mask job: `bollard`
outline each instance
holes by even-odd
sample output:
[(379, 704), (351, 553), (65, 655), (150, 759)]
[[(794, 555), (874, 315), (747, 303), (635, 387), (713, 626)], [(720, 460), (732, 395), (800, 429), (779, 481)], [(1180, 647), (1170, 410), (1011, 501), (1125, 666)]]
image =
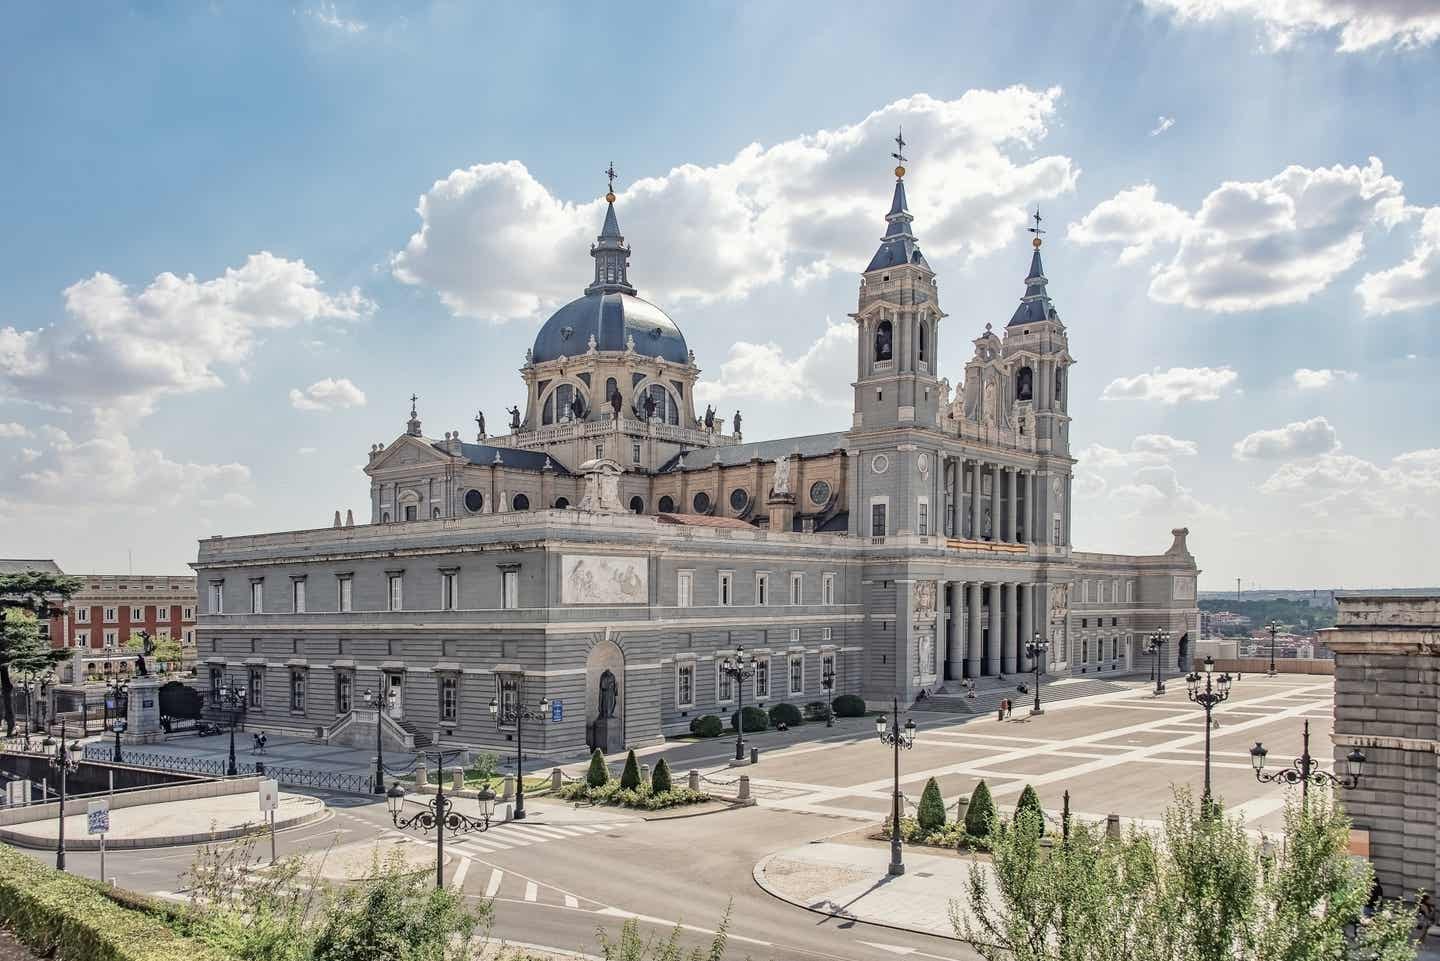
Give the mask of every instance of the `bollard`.
[(262, 776), (265, 774), (265, 766), (263, 761), (255, 761), (255, 774)]
[(700, 772), (696, 769), (691, 769), (688, 773), (688, 787), (691, 792), (700, 792)]
[(955, 805), (955, 814), (954, 821), (958, 824), (964, 824), (971, 801), (971, 795), (967, 794), (962, 794), (957, 799)]
[(750, 753), (750, 764), (758, 764), (760, 752), (758, 747), (752, 747)]
[(649, 764), (642, 764), (640, 772), (641, 774), (641, 782), (642, 786), (651, 784), (651, 768)]
[(551, 779), (551, 788), (552, 792), (559, 792), (563, 785), (563, 774), (560, 768), (557, 767), (552, 770)]
[(748, 775), (741, 775), (739, 778), (737, 799), (742, 801), (750, 799), (750, 779)]
[(415, 772), (415, 780), (417, 789), (428, 786), (428, 771), (423, 763), (416, 767)]
[(502, 795), (502, 800), (508, 800), (513, 797), (515, 786), (514, 776), (510, 775), (506, 775), (503, 780)]
[(1121, 834), (1120, 820), (1118, 814), (1108, 814), (1106, 821), (1106, 837), (1113, 840), (1120, 840)]
[(457, 791), (464, 789), (464, 769), (457, 767), (452, 769), (451, 774), (452, 786), (452, 790)]

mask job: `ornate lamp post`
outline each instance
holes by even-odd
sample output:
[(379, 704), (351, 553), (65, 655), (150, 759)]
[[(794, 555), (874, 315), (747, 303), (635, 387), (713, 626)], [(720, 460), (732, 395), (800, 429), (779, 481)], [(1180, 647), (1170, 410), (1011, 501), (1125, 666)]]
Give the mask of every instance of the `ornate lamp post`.
[(901, 822), (903, 799), (900, 787), (900, 749), (913, 749), (916, 727), (913, 718), (907, 719), (902, 728), (898, 708), (898, 697), (893, 702), (893, 712), (891, 718), (881, 715), (876, 720), (876, 730), (881, 743), (893, 747), (893, 784), (891, 846), (891, 859), (887, 873), (893, 876), (903, 875), (905, 871), (902, 857)]
[(1192, 672), (1186, 677), (1189, 699), (1202, 706), (1205, 713), (1204, 783), (1202, 798), (1202, 808), (1208, 808), (1211, 800), (1211, 776), (1210, 769), (1211, 747), (1212, 713), (1214, 707), (1229, 698), (1231, 679), (1228, 673), (1224, 674), (1212, 685), (1214, 658), (1208, 654), (1203, 663), (1204, 690), (1200, 690), (1201, 672)]
[(1034, 704), (1030, 712), (1032, 716), (1043, 714), (1040, 698), (1040, 691), (1042, 668), (1041, 660), (1050, 647), (1039, 631), (1033, 633), (1032, 639), (1026, 643), (1025, 652), (1028, 658), (1032, 660), (1034, 679)]
[(833, 701), (833, 690), (835, 682), (835, 675), (832, 667), (827, 666), (821, 680), (821, 685), (826, 693), (826, 727), (833, 727), (834, 716)]
[(1268, 753), (1261, 742), (1257, 742), (1250, 752), (1257, 780), (1261, 782), (1293, 784), (1300, 783), (1302, 790), (1302, 806), (1308, 803), (1308, 787), (1311, 782), (1320, 785), (1328, 784), (1349, 789), (1357, 787), (1361, 779), (1366, 756), (1357, 746), (1346, 757), (1346, 774), (1340, 775), (1319, 769), (1319, 763), (1309, 752), (1309, 723), (1307, 719), (1303, 724), (1302, 755), (1289, 767), (1267, 772), (1264, 769)]
[[(447, 830), (452, 834), (483, 832), (489, 829), (495, 793), (486, 785), (478, 793), (479, 818), (472, 818), (456, 810), (452, 799), (445, 794), (444, 777), (437, 778), (436, 795), (426, 803), (424, 808), (408, 817), (402, 817), (407, 792), (395, 781), (386, 793), (388, 807), (395, 827), (405, 830), (418, 826), (423, 832), (436, 831), (436, 888), (443, 888), (444, 838)], [(462, 751), (442, 751), (423, 753), (426, 763), (433, 761), (442, 772), (446, 763), (460, 756)]]
[(221, 707), (229, 712), (230, 717), (229, 744), (227, 775), (233, 776), (239, 775), (235, 747), (235, 730), (237, 718), (245, 712), (247, 703), (248, 689), (231, 677), (218, 690), (218, 698)]
[(743, 645), (737, 645), (734, 654), (724, 659), (719, 668), (730, 679), (737, 689), (737, 735), (735, 749), (735, 761), (743, 761), (745, 757), (743, 700), (744, 682), (754, 675), (754, 656), (743, 650)]
[(126, 699), (128, 704), (128, 683), (116, 678), (106, 682), (106, 692), (105, 703), (107, 714), (113, 710), (112, 724), (120, 720), (120, 707), (122, 698)]
[(367, 688), (362, 695), (367, 707), (374, 706), (376, 711), (376, 751), (375, 772), (373, 778), (373, 793), (378, 794), (385, 794), (384, 780), (382, 730), (381, 705), (375, 692), (371, 689)]
[(45, 689), (54, 675), (53, 669), (38, 670), (28, 669), (19, 673), (20, 684), (26, 695), (26, 721), (23, 744), (26, 751), (31, 749), (30, 737), (31, 729), (37, 722), (39, 712), (35, 700), (35, 694)]
[(48, 735), (42, 742), (42, 748), (47, 751), (54, 748), (54, 755), (48, 759), (50, 767), (59, 773), (59, 792), (60, 800), (58, 818), (58, 837), (56, 851), (56, 869), (65, 871), (65, 804), (67, 797), (67, 774), (77, 770), (83, 757), (83, 749), (78, 741), (70, 742), (67, 746), (65, 725), (62, 721), (61, 737), (58, 743)]
[(529, 711), (520, 702), (521, 690), (512, 683), (510, 688), (516, 691), (515, 705), (502, 711), (499, 702), (493, 697), (489, 704), (489, 712), (496, 717), (501, 725), (514, 724), (516, 732), (516, 762), (517, 766), (516, 779), (516, 801), (512, 819), (523, 820), (526, 816), (524, 804), (523, 743), (523, 721), (532, 720), (542, 723), (547, 719), (550, 711), (550, 700), (543, 695), (538, 703), (539, 711)]
[(127, 722), (123, 719), (116, 718), (112, 723), (112, 729), (114, 737), (113, 762), (117, 764), (123, 763), (121, 744), (121, 736), (127, 728)]
[(1267, 626), (1270, 637), (1269, 667), (1267, 672), (1267, 676), (1273, 677), (1277, 675), (1276, 662), (1275, 658), (1276, 652), (1276, 640), (1279, 629), (1279, 625), (1276, 621), (1272, 619)]
[(1145, 652), (1151, 654), (1154, 670), (1155, 688), (1154, 692), (1156, 696), (1162, 695), (1166, 692), (1163, 670), (1163, 651), (1171, 636), (1171, 632), (1164, 628), (1159, 628), (1148, 636)]

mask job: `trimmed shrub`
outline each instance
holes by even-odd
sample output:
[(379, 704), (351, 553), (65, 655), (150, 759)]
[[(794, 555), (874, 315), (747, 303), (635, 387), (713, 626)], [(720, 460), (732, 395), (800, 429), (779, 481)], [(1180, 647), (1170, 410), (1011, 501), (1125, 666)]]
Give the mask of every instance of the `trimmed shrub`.
[(803, 723), (803, 717), (799, 708), (789, 703), (780, 703), (771, 707), (769, 711), (769, 720), (772, 726), (778, 727), (782, 722), (791, 728)]
[(620, 780), (620, 789), (625, 790), (639, 790), (641, 786), (641, 778), (637, 758), (632, 749), (628, 754)]
[(822, 701), (812, 701), (805, 704), (803, 708), (803, 714), (806, 720), (813, 721), (822, 721), (826, 719), (828, 712), (826, 703)]
[(600, 749), (596, 748), (592, 754), (586, 777), (586, 784), (593, 788), (602, 786), (609, 782), (610, 774), (603, 755)]
[[(748, 734), (766, 730), (769, 725), (769, 714), (763, 709), (747, 705), (744, 709), (744, 729)], [(739, 712), (734, 712), (731, 718), (730, 725), (732, 731), (739, 731)]]
[(946, 819), (946, 809), (936, 779), (932, 776), (927, 782), (920, 799), (917, 815), (918, 826), (923, 833), (936, 831), (944, 827)]
[(652, 774), (650, 789), (653, 794), (662, 795), (672, 790), (672, 782), (671, 773), (666, 760), (662, 757), (658, 762)]
[(1017, 804), (1014, 816), (1014, 822), (1018, 825), (1024, 815), (1028, 814), (1034, 817), (1040, 827), (1040, 832), (1043, 836), (1045, 828), (1044, 815), (1038, 795), (1033, 786), (1027, 784), (1023, 790)]
[(858, 695), (850, 694), (843, 694), (833, 699), (832, 705), (836, 715), (840, 717), (863, 717), (866, 713), (866, 705), (864, 699)]
[(690, 720), (690, 734), (704, 738), (720, 737), (723, 733), (724, 723), (717, 715), (707, 714)]
[(987, 785), (982, 778), (974, 790), (965, 820), (965, 829), (968, 834), (977, 837), (988, 837), (991, 831), (991, 823), (995, 815), (995, 806)]

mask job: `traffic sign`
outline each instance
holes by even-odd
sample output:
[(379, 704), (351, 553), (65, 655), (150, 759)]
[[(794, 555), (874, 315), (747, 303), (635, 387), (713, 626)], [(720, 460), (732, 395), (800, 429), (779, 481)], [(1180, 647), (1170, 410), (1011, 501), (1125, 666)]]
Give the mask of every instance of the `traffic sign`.
[(108, 799), (90, 800), (87, 807), (88, 833), (92, 835), (99, 834), (106, 834), (110, 829), (110, 815)]
[(278, 781), (274, 779), (265, 779), (260, 782), (258, 791), (260, 812), (274, 812), (278, 807)]
[(551, 701), (551, 722), (558, 722), (563, 720), (563, 700), (556, 699)]

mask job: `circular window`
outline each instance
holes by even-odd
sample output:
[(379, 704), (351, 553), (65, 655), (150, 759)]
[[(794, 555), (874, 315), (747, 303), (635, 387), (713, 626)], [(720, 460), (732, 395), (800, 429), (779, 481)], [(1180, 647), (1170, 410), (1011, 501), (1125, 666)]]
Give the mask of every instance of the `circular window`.
[(711, 508), (711, 498), (707, 492), (702, 491), (695, 494), (692, 503), (695, 512), (703, 514), (709, 512)]
[(821, 480), (812, 484), (809, 491), (809, 496), (812, 502), (818, 506), (822, 506), (828, 503), (831, 492), (830, 485), (825, 481)]
[(873, 471), (877, 474), (883, 474), (888, 470), (889, 464), (889, 457), (882, 453), (874, 455), (871, 465)]
[(749, 496), (746, 490), (742, 488), (737, 488), (731, 491), (729, 499), (730, 505), (734, 511), (740, 511), (744, 509), (749, 500)]
[(638, 495), (632, 497), (629, 502), (629, 508), (631, 512), (638, 514), (644, 513), (644, 503), (642, 498)]
[(513, 510), (518, 511), (528, 510), (530, 506), (529, 501), (527, 496), (523, 494), (516, 494), (512, 501), (512, 506)]
[(466, 492), (464, 496), (464, 503), (467, 510), (473, 513), (478, 513), (483, 509), (484, 503), (484, 499), (483, 495), (479, 490), (471, 489)]
[(565, 509), (569, 507), (569, 503), (568, 498), (562, 496), (562, 497), (557, 498), (554, 504), (554, 509)]
[(658, 510), (662, 513), (674, 513), (675, 507), (673, 498), (667, 495), (661, 497), (658, 503)]

